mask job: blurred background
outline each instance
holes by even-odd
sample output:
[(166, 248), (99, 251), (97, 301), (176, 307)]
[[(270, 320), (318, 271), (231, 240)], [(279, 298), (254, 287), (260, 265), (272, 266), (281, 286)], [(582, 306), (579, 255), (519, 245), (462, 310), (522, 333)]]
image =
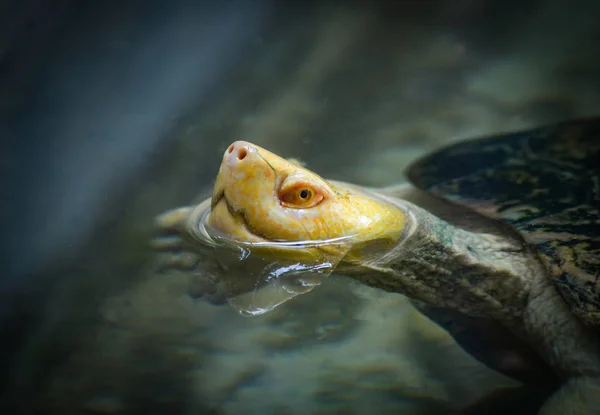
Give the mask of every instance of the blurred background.
[(88, 414), (454, 414), (489, 392), (517, 384), (479, 364), (457, 347), (447, 334), (413, 310), (404, 297), (363, 287), (341, 276), (259, 318), (243, 318), (232, 309), (194, 300), (189, 296), (190, 274), (157, 271), (155, 255), (148, 249), (154, 215), (209, 193), (224, 150), (235, 139), (252, 141), (286, 157), (297, 157), (323, 176), (368, 185), (387, 185), (404, 181), (403, 170), (411, 160), (447, 142), (600, 113), (600, 3), (592, 0), (419, 0), (391, 2), (230, 0), (215, 2), (185, 0), (80, 2), (73, 0), (5, 0), (0, 3), (0, 220), (2, 239), (0, 255), (0, 412), (5, 413)]

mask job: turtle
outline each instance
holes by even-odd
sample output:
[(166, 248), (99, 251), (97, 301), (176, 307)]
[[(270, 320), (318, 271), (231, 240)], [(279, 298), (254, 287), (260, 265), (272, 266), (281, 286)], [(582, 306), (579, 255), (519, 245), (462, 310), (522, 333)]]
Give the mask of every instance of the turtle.
[[(266, 289), (264, 297), (254, 295), (261, 290), (257, 282), (228, 284), (224, 298), (232, 299), (251, 291), (256, 302), (283, 293), (283, 297), (270, 303), (276, 306), (319, 285), (305, 275), (319, 273), (319, 264), (327, 264), (330, 270), (372, 287), (408, 296), (422, 313), (447, 330), (466, 351), (486, 365), (525, 383), (552, 383), (539, 409), (540, 414), (600, 414), (600, 143), (600, 117), (564, 121), (532, 129), (463, 140), (428, 153), (407, 167), (407, 181), (393, 186), (376, 188), (325, 179), (293, 160), (286, 160), (250, 142), (236, 141), (225, 150), (212, 195), (200, 203), (168, 211), (156, 219), (161, 232), (154, 242), (155, 248), (170, 253), (168, 265), (210, 275), (209, 280), (219, 286), (219, 273), (198, 258), (206, 254), (207, 239), (222, 247), (244, 246), (240, 252), (254, 251), (265, 267), (282, 260), (288, 269), (299, 269), (296, 291), (288, 281), (277, 286), (273, 278), (266, 278), (260, 286)], [(214, 295), (219, 289), (204, 286), (204, 296)], [(232, 271), (224, 266), (221, 277)], [(241, 310), (240, 302), (229, 302)]]

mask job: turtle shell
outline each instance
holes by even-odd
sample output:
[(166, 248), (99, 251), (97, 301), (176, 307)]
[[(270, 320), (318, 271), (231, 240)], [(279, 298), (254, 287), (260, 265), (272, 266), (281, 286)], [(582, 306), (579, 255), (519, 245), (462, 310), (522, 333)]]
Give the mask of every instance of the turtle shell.
[(505, 222), (521, 233), (527, 243), (537, 249), (560, 293), (574, 314), (588, 325), (600, 327), (600, 117), (566, 122), (527, 131), (500, 135), (462, 142), (442, 149), (426, 156), (409, 167), (408, 176), (416, 186), (440, 197), (471, 208), (485, 215)]

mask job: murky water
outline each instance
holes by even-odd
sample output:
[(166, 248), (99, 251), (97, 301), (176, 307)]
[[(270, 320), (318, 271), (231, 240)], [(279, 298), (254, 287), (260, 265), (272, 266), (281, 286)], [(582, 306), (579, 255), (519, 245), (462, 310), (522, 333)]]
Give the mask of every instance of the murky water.
[(236, 139), (249, 140), (284, 156), (297, 157), (324, 177), (368, 185), (388, 185), (404, 181), (403, 170), (412, 159), (442, 144), (484, 134), (513, 130), (600, 112), (600, 29), (596, 22), (600, 7), (591, 1), (504, 2), (459, 0), (422, 2), (412, 0), (395, 5), (332, 2), (291, 7), (269, 2), (230, 2), (221, 7), (182, 1), (161, 7), (132, 2), (78, 10), (72, 5), (51, 13), (35, 9), (34, 28), (51, 15), (54, 23), (36, 32), (18, 28), (9, 33), (20, 42), (18, 49), (0, 49), (11, 65), (2, 79), (3, 102), (0, 134), (5, 134), (9, 163), (6, 235), (9, 254), (2, 292), (4, 361), (9, 362), (2, 401), (8, 413), (281, 414), (455, 414), (496, 388), (518, 385), (473, 360), (442, 330), (418, 313), (403, 296), (365, 287), (342, 276), (331, 276), (312, 292), (300, 296), (259, 317), (245, 318), (232, 308), (194, 299), (194, 277), (186, 272), (160, 271), (156, 254), (149, 249), (154, 215), (209, 195), (225, 147)]

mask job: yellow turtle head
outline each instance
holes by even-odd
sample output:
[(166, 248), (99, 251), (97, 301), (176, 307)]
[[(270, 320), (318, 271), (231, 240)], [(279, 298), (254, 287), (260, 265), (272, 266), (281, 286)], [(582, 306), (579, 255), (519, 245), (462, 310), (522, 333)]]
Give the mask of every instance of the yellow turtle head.
[(242, 141), (236, 141), (226, 149), (215, 184), (211, 204), (211, 211), (207, 222), (208, 226), (235, 240), (247, 242), (309, 242), (333, 240), (345, 241), (344, 245), (351, 248), (360, 246), (369, 241), (384, 241), (395, 243), (407, 222), (403, 212), (390, 203), (349, 184), (327, 181), (299, 164), (282, 158), (256, 145)]

